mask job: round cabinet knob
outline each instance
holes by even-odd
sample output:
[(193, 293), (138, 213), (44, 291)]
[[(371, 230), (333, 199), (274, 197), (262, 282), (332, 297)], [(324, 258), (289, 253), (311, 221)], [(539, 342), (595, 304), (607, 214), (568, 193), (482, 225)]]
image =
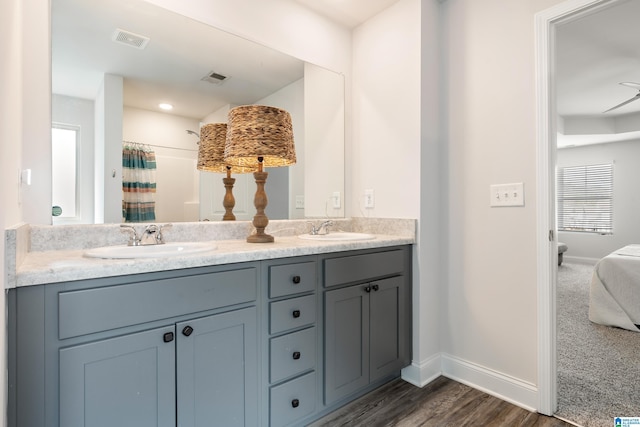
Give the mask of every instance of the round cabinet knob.
[(293, 399), (291, 402), (292, 407), (295, 408), (299, 407), (300, 403), (301, 402), (297, 399)]
[(193, 333), (194, 329), (190, 326), (189, 327), (188, 325), (184, 327), (182, 331), (182, 334), (188, 337), (189, 336)]
[(295, 275), (297, 276), (293, 276), (292, 280), (294, 284), (299, 284), (301, 281), (301, 279), (299, 275)]
[(364, 290), (366, 293), (370, 293), (371, 291), (371, 286), (369, 286), (367, 285), (364, 289)]
[(295, 351), (292, 356), (294, 360), (299, 360), (301, 356), (301, 353), (299, 351)]
[(172, 332), (168, 332), (163, 335), (163, 341), (166, 343), (172, 342), (174, 338), (174, 333)]
[(379, 289), (379, 285), (375, 284), (373, 286), (372, 284), (372, 288), (374, 291), (378, 291)]
[(298, 318), (302, 315), (301, 314), (300, 310), (294, 310), (292, 313), (293, 318)]

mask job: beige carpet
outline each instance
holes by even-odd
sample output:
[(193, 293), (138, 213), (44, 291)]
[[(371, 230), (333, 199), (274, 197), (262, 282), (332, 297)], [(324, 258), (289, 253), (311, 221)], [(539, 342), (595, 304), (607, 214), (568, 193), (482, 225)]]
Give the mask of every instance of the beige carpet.
[(557, 310), (558, 360), (558, 410), (556, 415), (585, 427), (614, 427), (613, 418), (619, 416), (640, 417), (640, 333), (593, 324), (588, 319), (589, 287), (593, 266), (565, 262), (558, 270)]

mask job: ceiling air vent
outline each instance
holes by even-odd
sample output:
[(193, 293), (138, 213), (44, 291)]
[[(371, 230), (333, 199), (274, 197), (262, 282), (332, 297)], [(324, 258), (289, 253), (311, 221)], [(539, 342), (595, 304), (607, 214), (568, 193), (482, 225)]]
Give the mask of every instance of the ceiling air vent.
[(212, 72), (208, 73), (208, 74), (200, 80), (205, 81), (206, 81), (213, 84), (219, 85), (226, 81), (229, 77), (212, 71)]
[(112, 36), (112, 40), (115, 42), (127, 45), (141, 50), (145, 48), (148, 43), (150, 39), (147, 37), (124, 30), (120, 29), (117, 29)]

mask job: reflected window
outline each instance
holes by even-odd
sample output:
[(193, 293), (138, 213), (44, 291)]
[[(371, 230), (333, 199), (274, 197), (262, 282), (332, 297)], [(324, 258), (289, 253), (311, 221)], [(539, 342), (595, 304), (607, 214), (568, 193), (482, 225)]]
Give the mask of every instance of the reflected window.
[(52, 213), (54, 216), (54, 222), (61, 222), (79, 219), (77, 188), (77, 166), (79, 139), (79, 127), (67, 125), (53, 124), (52, 130)]

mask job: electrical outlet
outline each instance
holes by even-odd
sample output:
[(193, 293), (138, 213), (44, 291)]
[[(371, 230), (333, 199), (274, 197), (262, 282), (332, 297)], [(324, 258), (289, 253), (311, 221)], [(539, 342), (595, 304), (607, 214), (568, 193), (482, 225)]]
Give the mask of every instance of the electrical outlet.
[(493, 207), (520, 206), (524, 206), (524, 192), (523, 183), (513, 183), (511, 184), (499, 184), (490, 186), (490, 206)]
[(31, 180), (32, 176), (31, 169), (26, 169), (21, 171), (20, 178), (20, 183), (27, 186), (31, 186)]
[(298, 209), (304, 209), (304, 196), (302, 195), (296, 195), (295, 200), (295, 208)]
[(372, 189), (368, 189), (364, 191), (364, 207), (367, 208), (374, 208), (375, 206), (375, 201), (374, 190)]
[(338, 192), (333, 192), (332, 199), (332, 205), (334, 209), (340, 209), (341, 207), (341, 194), (338, 190)]

